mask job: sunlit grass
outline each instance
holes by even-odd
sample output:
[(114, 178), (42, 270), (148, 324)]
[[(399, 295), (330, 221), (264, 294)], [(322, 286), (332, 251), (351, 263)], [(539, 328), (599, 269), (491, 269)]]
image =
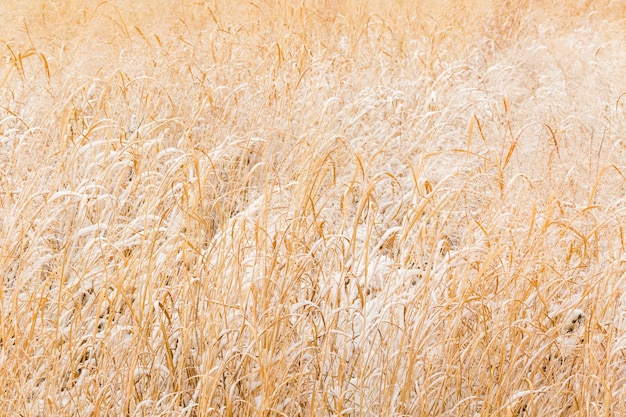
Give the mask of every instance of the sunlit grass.
[(345, 2), (80, 2), (5, 2), (0, 77), (0, 407), (7, 415), (367, 416), (619, 415), (625, 413), (624, 249), (626, 93), (623, 9), (605, 1), (559, 8), (542, 1)]

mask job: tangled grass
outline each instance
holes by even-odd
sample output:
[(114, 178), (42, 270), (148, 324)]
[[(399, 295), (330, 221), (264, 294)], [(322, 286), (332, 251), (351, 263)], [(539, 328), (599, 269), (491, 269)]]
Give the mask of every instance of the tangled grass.
[(137, 2), (64, 0), (23, 2), (7, 0), (2, 11), (0, 77), (0, 411), (8, 415), (171, 416), (406, 416), (626, 415), (625, 172), (626, 94), (623, 6), (602, 0), (559, 8), (541, 0), (485, 1), (279, 1)]

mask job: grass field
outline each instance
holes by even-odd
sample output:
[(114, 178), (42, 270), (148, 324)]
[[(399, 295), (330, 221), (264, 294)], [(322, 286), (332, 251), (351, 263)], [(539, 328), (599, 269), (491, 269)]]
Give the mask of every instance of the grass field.
[(623, 2), (603, 0), (565, 4), (536, 0), (480, 1), (317, 0), (187, 1), (3, 0), (0, 13), (0, 416), (626, 416), (626, 6)]

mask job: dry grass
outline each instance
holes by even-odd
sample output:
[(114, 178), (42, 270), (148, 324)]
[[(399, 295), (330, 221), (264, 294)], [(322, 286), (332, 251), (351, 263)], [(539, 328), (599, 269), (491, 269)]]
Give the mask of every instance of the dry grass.
[(117, 1), (99, 2), (67, 0), (21, 2), (8, 0), (3, 3), (0, 42), (0, 414), (32, 416), (258, 416), (522, 416), (605, 416), (626, 414), (626, 262), (624, 227), (626, 220), (626, 99), (624, 11), (618, 3), (602, 0), (561, 7), (540, 0), (416, 2), (380, 1)]

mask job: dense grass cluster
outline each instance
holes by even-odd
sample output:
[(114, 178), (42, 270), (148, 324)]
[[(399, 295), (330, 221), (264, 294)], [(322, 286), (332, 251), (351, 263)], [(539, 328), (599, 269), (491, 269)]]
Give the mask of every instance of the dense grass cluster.
[(149, 1), (7, 0), (2, 7), (0, 73), (0, 413), (29, 416), (513, 416), (532, 415), (593, 416), (626, 415), (626, 72), (626, 23), (620, 3), (602, 0), (559, 7), (541, 0), (461, 1)]

